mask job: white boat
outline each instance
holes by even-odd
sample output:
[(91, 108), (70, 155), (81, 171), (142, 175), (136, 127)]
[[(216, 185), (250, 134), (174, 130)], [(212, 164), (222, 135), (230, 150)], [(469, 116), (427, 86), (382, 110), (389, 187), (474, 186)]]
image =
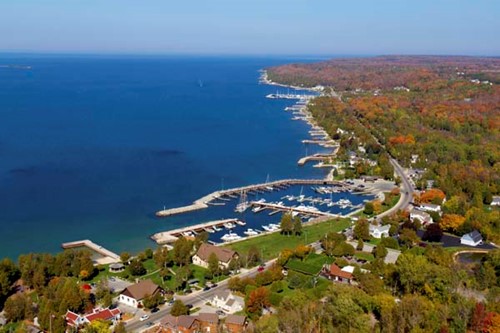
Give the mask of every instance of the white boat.
[(257, 206), (253, 208), (252, 207), (252, 212), (257, 213), (265, 209), (265, 207), (261, 206)]
[(235, 233), (231, 233), (231, 232), (227, 234), (224, 234), (221, 238), (224, 242), (228, 242), (238, 240), (242, 238), (242, 237)]
[(263, 225), (262, 227), (265, 231), (269, 231), (269, 232), (274, 230), (269, 226), (267, 225)]
[(216, 231), (212, 228), (208, 227), (203, 229), (205, 230), (204, 231), (208, 232), (209, 233), (213, 233)]
[(246, 224), (246, 222), (238, 220), (236, 220), (235, 223), (241, 226), (245, 226)]
[(247, 196), (245, 191), (242, 191), (240, 198), (240, 202), (238, 204), (235, 209), (235, 212), (242, 213), (247, 209), (248, 209), (250, 205), (248, 201), (247, 200)]
[(223, 225), (226, 229), (230, 229), (235, 228), (235, 225), (229, 222), (225, 223)]
[(192, 231), (184, 231), (186, 232), (182, 232), (182, 235), (186, 237), (194, 237), (194, 235)]
[(259, 233), (254, 230), (250, 228), (245, 231), (244, 232), (245, 235), (250, 236), (259, 235), (257, 234)]
[(212, 227), (215, 232), (221, 231), (222, 229), (222, 228), (215, 226)]

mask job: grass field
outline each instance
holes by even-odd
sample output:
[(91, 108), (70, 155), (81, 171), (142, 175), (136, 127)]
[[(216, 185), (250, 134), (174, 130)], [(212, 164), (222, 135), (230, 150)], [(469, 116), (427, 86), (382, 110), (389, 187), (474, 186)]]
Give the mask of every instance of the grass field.
[(287, 268), (295, 271), (310, 275), (317, 275), (325, 263), (332, 263), (335, 259), (319, 254), (312, 253), (307, 256), (302, 262), (298, 259), (291, 259), (286, 265)]
[(276, 258), (283, 249), (293, 249), (300, 245), (306, 245), (314, 242), (322, 238), (327, 232), (338, 232), (350, 226), (351, 224), (349, 219), (342, 219), (338, 220), (332, 220), (309, 226), (304, 226), (302, 236), (286, 236), (279, 233), (275, 233), (261, 236), (245, 240), (228, 245), (227, 247), (231, 248), (236, 251), (241, 255), (245, 255), (252, 246), (254, 246), (261, 251), (264, 260)]
[(365, 252), (358, 252), (354, 254), (354, 257), (368, 261), (373, 261), (375, 259), (373, 255), (373, 254)]

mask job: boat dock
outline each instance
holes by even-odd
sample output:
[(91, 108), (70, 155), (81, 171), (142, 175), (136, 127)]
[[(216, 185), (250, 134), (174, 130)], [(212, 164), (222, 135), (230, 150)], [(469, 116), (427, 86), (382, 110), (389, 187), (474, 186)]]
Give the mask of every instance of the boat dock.
[(64, 249), (69, 249), (82, 247), (86, 247), (97, 253), (103, 257), (95, 260), (96, 264), (109, 264), (114, 263), (121, 262), (120, 256), (117, 254), (89, 240), (81, 240), (77, 241), (62, 243), (61, 246)]
[[(155, 213), (157, 217), (167, 217), (173, 215), (180, 214), (209, 207), (209, 203), (221, 197), (226, 197), (233, 198), (240, 195), (243, 192), (257, 192), (262, 193), (269, 190), (271, 188), (278, 190), (294, 185), (329, 185), (338, 184), (338, 181), (334, 181), (322, 179), (286, 179), (284, 180), (280, 180), (259, 184), (251, 185), (230, 189), (213, 192), (195, 201), (193, 204), (181, 207), (161, 210)], [(330, 155), (324, 155), (323, 159), (332, 156)]]
[(294, 212), (299, 214), (308, 216), (313, 217), (318, 217), (327, 216), (331, 217), (338, 216), (327, 212), (317, 211), (313, 211), (294, 207), (290, 207), (282, 205), (268, 203), (256, 202), (254, 201), (249, 204), (252, 206), (264, 207), (266, 209), (271, 209), (273, 214), (275, 214), (278, 212)]
[(324, 161), (325, 159), (335, 157), (335, 154), (313, 154), (315, 155), (306, 156), (302, 158), (298, 161), (298, 165), (301, 166), (305, 165), (307, 162), (312, 161)]
[(227, 223), (236, 223), (239, 219), (231, 218), (232, 219), (227, 219), (212, 221), (194, 225), (162, 232), (157, 233), (149, 237), (158, 244), (167, 244), (174, 243), (183, 233), (188, 232), (203, 232), (206, 228), (221, 227)]

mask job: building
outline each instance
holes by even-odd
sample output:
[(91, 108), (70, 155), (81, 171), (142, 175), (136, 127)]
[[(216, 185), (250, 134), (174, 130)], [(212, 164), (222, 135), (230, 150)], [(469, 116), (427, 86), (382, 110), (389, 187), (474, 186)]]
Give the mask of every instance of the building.
[(236, 296), (231, 293), (232, 292), (226, 291), (222, 292), (214, 295), (214, 297), (211, 302), (213, 306), (215, 306), (223, 311), (227, 313), (233, 313), (244, 310), (244, 301), (242, 297)]
[(200, 325), (201, 332), (211, 333), (215, 333), (219, 331), (219, 318), (217, 314), (213, 313), (199, 313), (198, 316), (197, 315)]
[(420, 210), (427, 212), (432, 212), (441, 213), (441, 206), (439, 205), (427, 203), (423, 203), (417, 208)]
[(414, 208), (410, 212), (410, 221), (419, 220), (421, 224), (425, 225), (426, 224), (433, 223), (433, 219), (432, 218), (428, 213)]
[(490, 205), (493, 206), (500, 206), (500, 196), (493, 196), (492, 201)]
[(333, 262), (331, 265), (325, 264), (322, 269), (320, 274), (328, 279), (332, 281), (351, 284), (353, 281), (353, 274), (348, 271), (341, 269), (336, 265)]
[(248, 321), (246, 316), (236, 315), (228, 315), (226, 318), (224, 325), (227, 332), (232, 333), (238, 333), (243, 332), (247, 329), (248, 325)]
[(114, 263), (109, 265), (109, 271), (113, 273), (117, 273), (121, 272), (125, 270), (125, 266), (121, 263)]
[(200, 332), (201, 327), (200, 322), (197, 316), (183, 315), (177, 317), (171, 316), (173, 315), (168, 314), (161, 320), (160, 324), (163, 329), (163, 332), (172, 333), (194, 333)]
[(118, 298), (118, 302), (133, 307), (138, 308), (141, 301), (147, 296), (153, 296), (158, 293), (162, 293), (163, 291), (160, 287), (148, 279), (149, 280), (143, 280), (124, 289)]
[(370, 236), (371, 236), (378, 239), (384, 237), (389, 237), (389, 235), (390, 225), (374, 225), (370, 224), (369, 227), (369, 232)]
[(210, 255), (213, 253), (216, 255), (219, 261), (219, 266), (224, 269), (227, 269), (231, 260), (240, 258), (239, 257), (238, 253), (230, 249), (220, 247), (205, 243), (203, 243), (199, 248), (196, 254), (192, 257), (193, 264), (206, 268), (208, 268), (208, 263)]
[(118, 308), (112, 309), (106, 308), (108, 309), (94, 309), (92, 313), (87, 314), (83, 315), (80, 315), (68, 310), (66, 314), (65, 318), (67, 325), (71, 327), (76, 328), (83, 326), (90, 323), (95, 320), (111, 321), (113, 325), (120, 320), (121, 316), (121, 312)]
[(483, 239), (480, 233), (476, 230), (462, 236), (460, 241), (462, 245), (475, 246), (482, 244), (483, 240)]

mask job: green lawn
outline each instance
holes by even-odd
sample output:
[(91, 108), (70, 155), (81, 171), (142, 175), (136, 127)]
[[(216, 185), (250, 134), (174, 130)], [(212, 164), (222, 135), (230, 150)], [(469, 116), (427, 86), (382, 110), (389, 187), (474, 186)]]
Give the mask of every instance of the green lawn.
[[(381, 209), (379, 213), (379, 214), (384, 212), (396, 205), (399, 200), (401, 195), (399, 194), (397, 195), (395, 195), (391, 200), (390, 205), (387, 206), (383, 204), (381, 205)], [(365, 214), (364, 211), (364, 206), (359, 212), (355, 214), (355, 216), (367, 218), (370, 218), (376, 215), (377, 214)], [(388, 195), (390, 195), (390, 193), (388, 192), (383, 193), (387, 196)]]
[(359, 259), (363, 259), (367, 261), (373, 261), (375, 259), (373, 255), (373, 254), (365, 252), (358, 252), (354, 254), (354, 258), (355, 257)]
[(367, 242), (370, 244), (374, 245), (378, 245), (381, 241), (382, 239), (381, 238), (377, 238), (371, 237), (371, 239)]
[(290, 260), (286, 265), (287, 268), (295, 271), (310, 275), (317, 275), (325, 263), (332, 263), (334, 260), (328, 256), (312, 253), (307, 256), (303, 262), (295, 258)]
[(304, 226), (302, 236), (287, 236), (277, 233), (269, 234), (245, 240), (228, 245), (226, 246), (232, 249), (243, 255), (247, 254), (250, 247), (254, 246), (260, 250), (264, 260), (269, 260), (277, 257), (283, 249), (293, 249), (300, 245), (306, 245), (317, 241), (330, 231), (337, 232), (341, 231), (351, 225), (350, 219), (342, 219), (338, 220), (332, 220), (309, 226)]

